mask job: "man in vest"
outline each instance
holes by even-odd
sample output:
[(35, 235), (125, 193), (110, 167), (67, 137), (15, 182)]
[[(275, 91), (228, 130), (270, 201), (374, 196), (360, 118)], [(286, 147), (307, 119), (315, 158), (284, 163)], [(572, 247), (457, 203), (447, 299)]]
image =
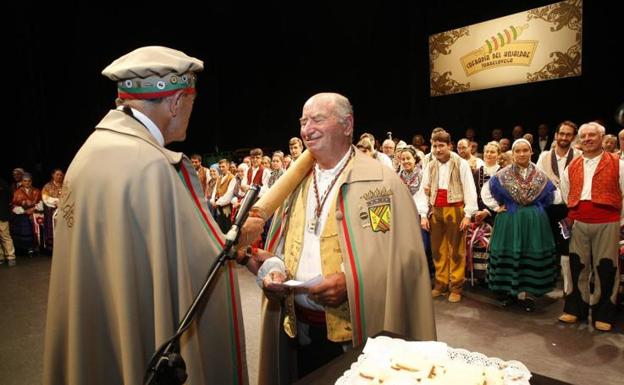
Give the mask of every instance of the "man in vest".
[(193, 154), (190, 158), (193, 167), (197, 173), (204, 196), (208, 196), (206, 193), (208, 179), (209, 177), (208, 173), (208, 169), (202, 165), (202, 159), (201, 155), (197, 154)]
[(564, 172), (561, 181), (562, 198), (566, 201), (569, 211), (568, 218), (573, 221), (570, 249), (570, 257), (569, 270), (563, 273), (570, 276), (572, 284), (570, 290), (566, 292), (563, 314), (558, 319), (563, 322), (573, 323), (587, 319), (591, 311), (592, 321), (596, 329), (603, 331), (611, 331), (616, 312), (616, 300), (619, 284), (617, 268), (618, 248), (621, 227), (624, 222), (622, 211), (622, 193), (624, 189), (624, 161), (619, 159), (618, 155), (603, 151), (602, 142), (605, 131), (603, 126), (594, 122), (581, 125), (579, 132), (583, 155), (573, 160)]
[[(274, 215), (272, 228), (268, 234), (283, 234), (283, 238), (267, 238), (268, 249), (278, 255), (264, 262), (258, 276), (268, 298), (266, 306), (279, 306), (282, 299), (281, 317), (270, 317), (271, 311), (264, 311), (259, 384), (291, 383), (286, 369), (295, 369), (294, 379), (301, 377), (341, 354), (348, 348), (361, 346), (366, 338), (387, 330), (418, 340), (435, 340), (435, 328), (427, 267), (420, 234), (413, 231), (419, 220), (409, 191), (393, 170), (358, 151), (352, 146), (353, 124), (353, 110), (347, 97), (333, 93), (321, 93), (312, 97), (305, 103), (301, 119), (301, 136), (316, 162), (312, 170), (292, 193), (283, 206)], [(307, 281), (316, 277), (318, 281), (306, 291), (288, 292), (281, 283), (288, 279)], [(288, 342), (295, 350), (289, 355)], [(278, 348), (279, 341), (288, 341)]]
[[(558, 188), (560, 187), (560, 180), (571, 161), (575, 158), (581, 155), (581, 152), (573, 148), (571, 144), (576, 135), (577, 125), (573, 122), (569, 121), (565, 121), (559, 124), (555, 134), (555, 142), (554, 146), (551, 150), (543, 151), (540, 155), (536, 165), (540, 169), (546, 174), (554, 185)], [(566, 226), (566, 222), (560, 222), (567, 217), (568, 213), (567, 205), (564, 203), (559, 204), (551, 204), (546, 209), (549, 219), (554, 237), (559, 258), (562, 266), (569, 266), (569, 237), (563, 236), (561, 226)], [(564, 274), (564, 292), (571, 283), (568, 276)]]
[(235, 176), (230, 171), (230, 161), (226, 159), (221, 159), (218, 163), (221, 176), (218, 178), (214, 188), (210, 202), (215, 211), (215, 219), (224, 233), (226, 233), (230, 228), (232, 224), (231, 220), (232, 206), (232, 200), (234, 197), (234, 191), (236, 184)]
[(260, 186), (259, 197), (263, 195), (268, 188), (268, 181), (270, 177), (270, 170), (263, 167), (261, 163), (263, 152), (261, 148), (255, 148), (250, 151), (250, 166), (247, 172), (246, 178), (243, 181), (241, 188), (244, 192), (248, 191), (250, 186), (254, 184)]
[(435, 284), (431, 293), (433, 298), (446, 294), (451, 290), (448, 298), (449, 302), (460, 302), (465, 277), (466, 249), (465, 235), (471, 217), (478, 209), (476, 189), (473, 176), (468, 162), (450, 150), (451, 135), (444, 131), (439, 131), (431, 136), (433, 158), (427, 165), (424, 171), (420, 189), (416, 198), (417, 205), (421, 218), (421, 227), (431, 233), (431, 247), (435, 270)]

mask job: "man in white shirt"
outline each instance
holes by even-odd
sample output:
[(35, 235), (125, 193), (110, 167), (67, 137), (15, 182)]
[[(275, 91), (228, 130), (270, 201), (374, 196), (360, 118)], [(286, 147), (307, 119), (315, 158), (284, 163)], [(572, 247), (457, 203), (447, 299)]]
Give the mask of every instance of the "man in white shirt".
[(371, 143), (373, 148), (373, 152), (372, 157), (377, 160), (382, 164), (385, 165), (394, 170), (394, 167), (392, 161), (389, 156), (382, 152), (376, 150), (375, 145), (376, 147), (376, 141), (373, 135), (369, 133), (364, 133), (360, 136), (360, 140), (361, 139), (365, 137), (369, 139)]
[[(573, 148), (571, 144), (576, 135), (577, 126), (574, 122), (568, 121), (563, 121), (558, 127), (555, 136), (555, 144), (551, 150), (543, 151), (540, 155), (536, 165), (540, 169), (547, 175), (555, 187), (559, 188), (560, 184), (560, 180), (571, 161), (576, 157), (580, 156), (581, 152)], [(569, 239), (563, 237), (559, 222), (568, 216), (568, 210), (566, 204), (562, 202), (558, 204), (552, 204), (546, 208), (556, 245), (558, 255), (562, 266), (569, 266)], [(567, 275), (564, 275), (564, 288), (571, 284), (567, 279)]]
[(218, 164), (221, 176), (219, 176), (212, 192), (210, 202), (211, 205), (215, 211), (215, 219), (224, 233), (226, 233), (231, 227), (232, 200), (234, 197), (234, 189), (236, 185), (236, 180), (234, 176), (230, 171), (230, 161), (226, 159), (221, 159)]
[(253, 183), (261, 187), (258, 196), (262, 196), (268, 188), (268, 183), (270, 176), (270, 170), (265, 168), (260, 164), (263, 156), (263, 151), (259, 148), (255, 148), (250, 151), (250, 166), (247, 172), (246, 178), (243, 179), (243, 183), (241, 185), (241, 189), (246, 192)]
[(421, 218), (421, 227), (431, 233), (431, 247), (435, 270), (435, 285), (432, 291), (432, 296), (436, 297), (447, 293), (450, 286), (449, 302), (460, 302), (465, 276), (465, 260), (466, 248), (465, 235), (471, 217), (478, 209), (476, 190), (472, 173), (467, 161), (450, 150), (451, 135), (444, 131), (440, 131), (432, 134), (432, 153), (435, 158), (428, 163), (424, 170), (421, 186), (416, 198), (417, 205)]
[(579, 135), (584, 155), (573, 160), (563, 174), (560, 185), (562, 197), (567, 204), (569, 211), (568, 218), (573, 221), (570, 244), (570, 263), (564, 274), (568, 274), (572, 284), (566, 291), (564, 310), (559, 320), (566, 323), (573, 323), (587, 319), (591, 312), (591, 319), (596, 329), (603, 331), (611, 331), (616, 312), (616, 301), (619, 287), (618, 262), (618, 247), (621, 229), (624, 219), (622, 199), (624, 190), (624, 162), (616, 154), (603, 151), (602, 142), (605, 132), (604, 127), (598, 123), (592, 122), (581, 125)]
[(467, 161), (469, 165), (471, 170), (473, 173), (482, 166), (484, 165), (484, 161), (481, 159), (473, 155), (471, 149), (472, 149), (469, 139), (464, 138), (457, 141), (457, 151), (458, 155)]

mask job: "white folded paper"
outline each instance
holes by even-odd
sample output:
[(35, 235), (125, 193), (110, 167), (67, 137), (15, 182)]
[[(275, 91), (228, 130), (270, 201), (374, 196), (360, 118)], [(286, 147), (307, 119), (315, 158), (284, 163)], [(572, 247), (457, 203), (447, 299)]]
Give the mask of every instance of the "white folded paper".
[(282, 283), (286, 286), (293, 288), (310, 288), (317, 285), (322, 282), (323, 278), (320, 274), (304, 282), (303, 281), (291, 280)]

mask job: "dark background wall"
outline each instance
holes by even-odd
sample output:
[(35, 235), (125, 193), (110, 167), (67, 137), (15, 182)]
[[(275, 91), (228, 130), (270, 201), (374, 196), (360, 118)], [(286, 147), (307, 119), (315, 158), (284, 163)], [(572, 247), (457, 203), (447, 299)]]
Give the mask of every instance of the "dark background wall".
[(100, 74), (102, 69), (117, 57), (143, 45), (168, 45), (204, 60), (206, 68), (200, 79), (198, 95), (186, 142), (170, 146), (188, 154), (255, 146), (287, 149), (287, 139), (298, 134), (298, 119), (302, 105), (309, 96), (319, 91), (336, 91), (349, 96), (355, 108), (356, 133), (371, 131), (379, 137), (389, 131), (408, 141), (416, 132), (427, 136), (434, 126), (443, 126), (459, 136), (470, 125), (485, 139), (496, 126), (509, 131), (518, 122), (533, 131), (541, 121), (553, 125), (567, 118), (581, 123), (601, 117), (611, 132), (619, 130), (612, 117), (623, 100), (621, 1), (584, 0), (583, 76), (433, 98), (429, 97), (428, 35), (545, 5), (554, 1), (432, 1), (428, 2), (375, 0), (351, 3), (323, 0), (311, 2), (266, 2), (209, 4), (171, 3), (165, 6), (143, 3), (97, 5), (76, 3), (40, 6), (14, 4), (6, 11), (4, 24), (5, 62), (9, 64), (4, 90), (9, 100), (0, 147), (0, 173), (7, 178), (13, 167), (22, 166), (38, 174), (42, 184), (53, 167), (67, 168), (73, 156), (107, 110), (113, 107), (116, 86)]

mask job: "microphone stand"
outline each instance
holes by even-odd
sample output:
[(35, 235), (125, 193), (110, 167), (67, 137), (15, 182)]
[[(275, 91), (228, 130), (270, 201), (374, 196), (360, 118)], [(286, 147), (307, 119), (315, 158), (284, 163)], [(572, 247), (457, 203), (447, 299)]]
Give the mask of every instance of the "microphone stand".
[(246, 195), (240, 207), (234, 223), (231, 228), (225, 236), (226, 242), (224, 247), (212, 265), (205, 281), (180, 323), (174, 336), (161, 345), (159, 349), (154, 353), (148, 365), (144, 378), (143, 385), (182, 385), (188, 377), (184, 360), (179, 352), (179, 339), (192, 323), (195, 315), (218, 271), (228, 259), (235, 259), (232, 248), (237, 242), (240, 235), (240, 230), (248, 216), (249, 212), (256, 200), (260, 189), (259, 185), (252, 185)]

